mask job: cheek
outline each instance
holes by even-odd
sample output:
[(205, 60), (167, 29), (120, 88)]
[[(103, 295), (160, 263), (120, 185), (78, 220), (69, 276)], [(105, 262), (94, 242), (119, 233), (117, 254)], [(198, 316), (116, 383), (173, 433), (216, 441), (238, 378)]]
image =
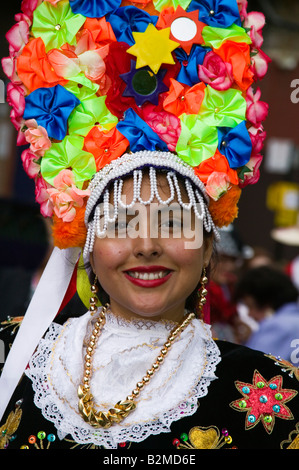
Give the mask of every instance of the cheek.
[(103, 240), (96, 240), (93, 253), (93, 266), (100, 279), (101, 273), (113, 272), (119, 266), (120, 266), (127, 256), (127, 251), (124, 247), (120, 247), (119, 244), (111, 243), (111, 240), (107, 243)]

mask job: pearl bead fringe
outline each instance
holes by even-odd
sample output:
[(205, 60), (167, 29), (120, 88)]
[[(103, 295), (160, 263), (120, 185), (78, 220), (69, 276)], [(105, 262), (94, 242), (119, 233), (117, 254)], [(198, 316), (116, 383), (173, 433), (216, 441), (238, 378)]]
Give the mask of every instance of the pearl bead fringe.
[[(189, 210), (193, 209), (196, 217), (202, 221), (207, 232), (213, 231), (218, 241), (219, 235), (208, 209), (208, 200), (203, 183), (194, 173), (192, 168), (173, 153), (156, 151), (141, 151), (136, 153), (126, 154), (106, 166), (95, 175), (90, 184), (91, 194), (88, 201), (85, 214), (85, 223), (87, 227), (87, 236), (83, 254), (85, 258), (92, 252), (96, 236), (104, 236), (107, 229), (108, 224), (116, 221), (119, 208), (130, 209), (137, 203), (148, 205), (156, 198), (160, 204), (167, 205), (177, 197), (177, 201), (183, 209)], [(157, 184), (157, 176), (156, 171), (160, 169), (168, 170), (166, 176), (169, 185), (170, 195), (168, 199), (164, 200), (160, 196)], [(133, 200), (127, 204), (122, 201), (123, 176), (133, 175)], [(145, 202), (141, 196), (141, 188), (143, 176), (142, 168), (149, 168), (150, 190), (150, 198)], [(185, 186), (189, 199), (188, 203), (183, 203), (177, 173), (185, 178)], [(113, 212), (111, 216), (110, 192), (107, 188), (110, 182), (114, 182), (112, 186), (114, 195), (113, 204)], [(103, 203), (99, 204), (102, 195)]]

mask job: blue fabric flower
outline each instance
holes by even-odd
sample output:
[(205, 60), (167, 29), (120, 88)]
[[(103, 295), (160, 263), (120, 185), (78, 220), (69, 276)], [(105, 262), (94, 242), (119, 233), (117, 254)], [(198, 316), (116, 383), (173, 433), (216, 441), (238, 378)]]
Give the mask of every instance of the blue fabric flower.
[(46, 129), (49, 137), (57, 140), (61, 140), (65, 137), (67, 130), (67, 125), (68, 117), (76, 106), (80, 104), (80, 101), (77, 97), (60, 85), (57, 85), (53, 87), (38, 88), (28, 95), (25, 99), (25, 104), (24, 119), (35, 119), (39, 125)]
[(94, 18), (100, 18), (113, 11), (119, 7), (121, 3), (121, 0), (69, 0), (70, 6), (74, 14), (80, 14), (87, 17)]
[(191, 86), (199, 82), (198, 75), (198, 65), (202, 65), (206, 54), (212, 50), (206, 47), (205, 48), (201, 46), (193, 45), (189, 55), (181, 48), (175, 49), (175, 55), (177, 59), (181, 64), (181, 68), (178, 74), (177, 79), (178, 82)]
[(246, 164), (249, 160), (251, 155), (252, 149), (252, 143), (244, 120), (239, 124), (233, 128), (226, 127), (218, 128), (218, 137), (219, 141), (218, 148), (219, 150), (227, 159), (231, 168), (238, 168)]
[(124, 42), (130, 45), (136, 44), (135, 43), (132, 32), (144, 32), (146, 29), (149, 23), (156, 25), (159, 16), (152, 16), (146, 12), (139, 9), (139, 8), (132, 6), (128, 6), (119, 8), (111, 14), (107, 16), (107, 20), (111, 25), (117, 40), (120, 42)]
[(130, 143), (130, 151), (135, 152), (142, 150), (152, 150), (150, 151), (159, 150), (168, 151), (167, 144), (161, 140), (145, 121), (144, 121), (134, 112), (132, 108), (129, 108), (125, 114), (125, 117), (123, 121), (118, 122), (117, 126), (116, 126), (120, 133), (126, 137)]
[(204, 23), (214, 27), (226, 28), (230, 26), (234, 23), (239, 26), (241, 26), (241, 21), (237, 1), (235, 0), (193, 0), (188, 7), (187, 11), (199, 10), (199, 20)]

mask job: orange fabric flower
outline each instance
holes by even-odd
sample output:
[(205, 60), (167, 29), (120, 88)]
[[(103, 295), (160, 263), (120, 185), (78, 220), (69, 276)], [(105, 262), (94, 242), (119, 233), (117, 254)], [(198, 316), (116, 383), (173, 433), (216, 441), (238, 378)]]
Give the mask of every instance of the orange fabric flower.
[(254, 74), (250, 68), (251, 64), (250, 53), (250, 45), (245, 43), (240, 43), (228, 40), (223, 43), (219, 49), (215, 49), (214, 52), (221, 57), (223, 61), (232, 64), (232, 73), (235, 81), (238, 86), (243, 90), (247, 90), (249, 86), (253, 83), (254, 78)]
[(45, 87), (52, 87), (58, 84), (65, 85), (68, 81), (57, 75), (48, 59), (43, 40), (39, 37), (32, 40), (24, 47), (21, 55), (17, 59), (18, 75), (25, 85), (31, 92), (38, 88)]
[(212, 198), (210, 202), (209, 209), (210, 213), (216, 226), (220, 228), (224, 226), (231, 224), (238, 215), (238, 207), (237, 205), (241, 195), (241, 189), (236, 185), (232, 185), (230, 189), (217, 201), (215, 201)]
[(205, 91), (205, 84), (201, 82), (191, 87), (182, 84), (175, 80), (176, 79), (171, 78), (170, 81), (171, 82), (169, 90), (165, 95), (163, 106), (165, 110), (177, 116), (179, 116), (184, 113), (189, 114), (198, 114), (201, 105), (204, 98)]
[(65, 223), (61, 218), (58, 218), (54, 213), (53, 220), (52, 233), (53, 237), (54, 245), (61, 249), (72, 247), (83, 247), (85, 243), (86, 237), (86, 227), (84, 222), (85, 208), (85, 203), (83, 207), (78, 207), (76, 211), (76, 215), (72, 222)]
[(92, 36), (94, 42), (98, 44), (103, 45), (116, 41), (116, 38), (113, 30), (110, 24), (106, 21), (105, 16), (99, 19), (95, 18), (87, 18), (84, 24), (84, 29), (89, 30)]
[(213, 172), (226, 173), (231, 183), (237, 185), (239, 180), (238, 179), (238, 175), (236, 170), (230, 168), (228, 161), (225, 156), (220, 153), (218, 149), (217, 149), (213, 157), (204, 160), (201, 164), (196, 167), (194, 167), (194, 171), (197, 176), (205, 183), (206, 183), (209, 177)]
[(84, 149), (94, 155), (96, 164), (97, 171), (98, 171), (113, 160), (124, 154), (129, 146), (129, 141), (120, 133), (116, 127), (105, 133), (100, 131), (98, 127), (93, 127), (85, 138), (84, 145)]

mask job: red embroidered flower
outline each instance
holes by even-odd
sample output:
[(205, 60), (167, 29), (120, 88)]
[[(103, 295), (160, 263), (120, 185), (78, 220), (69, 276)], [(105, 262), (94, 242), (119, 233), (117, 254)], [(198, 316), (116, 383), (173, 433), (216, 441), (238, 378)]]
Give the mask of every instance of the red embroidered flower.
[(297, 391), (282, 388), (282, 384), (283, 380), (282, 376), (276, 376), (267, 382), (260, 373), (256, 370), (253, 377), (253, 384), (236, 381), (235, 384), (238, 391), (242, 394), (241, 398), (230, 403), (230, 406), (237, 411), (247, 411), (245, 425), (245, 429), (251, 429), (261, 421), (266, 431), (270, 434), (274, 427), (275, 421), (275, 417), (288, 420), (293, 419), (293, 414), (285, 404), (297, 395)]

